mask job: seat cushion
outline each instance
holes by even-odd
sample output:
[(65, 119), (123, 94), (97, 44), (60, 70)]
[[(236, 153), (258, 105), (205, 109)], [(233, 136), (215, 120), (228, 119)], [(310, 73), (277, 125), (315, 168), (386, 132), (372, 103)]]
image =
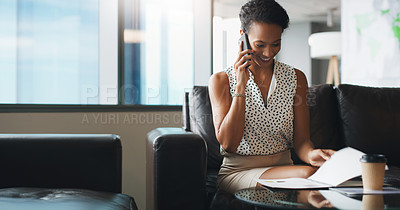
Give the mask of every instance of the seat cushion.
[(366, 153), (383, 153), (388, 159), (388, 165), (400, 166), (399, 138), (400, 136), (400, 88), (379, 88), (350, 85), (340, 85), (337, 90), (337, 94), (342, 125), (345, 143), (348, 146), (356, 148)]
[(219, 170), (211, 169), (207, 171), (206, 182), (206, 197), (207, 207), (209, 207), (217, 191), (217, 182), (218, 174)]
[(96, 209), (100, 210), (104, 209), (123, 210), (137, 210), (137, 207), (133, 198), (125, 194), (76, 189), (55, 189), (33, 188), (5, 188), (0, 190), (0, 206), (5, 209), (38, 209), (45, 210), (49, 209), (66, 210), (89, 210)]

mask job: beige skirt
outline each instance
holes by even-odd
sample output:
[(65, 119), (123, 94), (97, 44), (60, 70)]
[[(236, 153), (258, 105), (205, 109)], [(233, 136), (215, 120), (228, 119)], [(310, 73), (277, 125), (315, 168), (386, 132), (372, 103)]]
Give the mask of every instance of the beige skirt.
[(264, 172), (273, 167), (276, 166), (293, 165), (293, 162), (291, 158), (290, 150), (286, 150), (286, 151), (279, 153), (271, 155), (252, 155), (250, 156), (234, 154), (230, 153), (225, 156), (218, 175), (218, 188), (228, 192), (233, 193), (239, 190), (251, 187), (255, 187), (257, 184), (256, 178), (257, 180)]

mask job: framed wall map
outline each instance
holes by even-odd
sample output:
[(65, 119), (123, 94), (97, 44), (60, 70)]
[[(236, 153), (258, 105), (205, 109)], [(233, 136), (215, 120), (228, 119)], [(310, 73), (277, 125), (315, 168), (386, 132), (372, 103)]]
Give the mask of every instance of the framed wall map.
[(400, 87), (400, 1), (396, 0), (347, 0), (342, 2), (342, 61), (341, 67), (342, 83), (370, 86), (383, 87)]

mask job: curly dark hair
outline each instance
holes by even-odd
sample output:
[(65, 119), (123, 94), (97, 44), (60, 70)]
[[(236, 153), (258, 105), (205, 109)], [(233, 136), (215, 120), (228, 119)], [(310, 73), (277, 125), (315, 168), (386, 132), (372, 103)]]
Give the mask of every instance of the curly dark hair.
[(289, 18), (287, 13), (285, 9), (279, 4), (274, 0), (251, 0), (244, 4), (241, 8), (239, 15), (242, 30), (246, 33), (248, 33), (250, 25), (254, 22), (260, 22), (272, 24), (276, 24), (282, 27), (282, 31), (288, 27), (289, 23)]

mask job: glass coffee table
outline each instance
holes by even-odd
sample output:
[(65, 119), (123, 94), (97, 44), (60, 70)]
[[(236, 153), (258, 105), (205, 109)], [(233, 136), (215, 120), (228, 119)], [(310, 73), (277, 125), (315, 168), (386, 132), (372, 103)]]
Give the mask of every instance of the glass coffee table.
[(400, 209), (400, 194), (369, 195), (363, 195), (347, 196), (335, 191), (329, 190), (280, 190), (272, 189), (261, 186), (254, 188), (250, 188), (241, 190), (235, 193), (235, 197), (243, 202), (251, 204), (261, 208), (270, 209), (308, 209), (312, 208), (333, 209), (369, 209), (373, 210), (388, 209)]

